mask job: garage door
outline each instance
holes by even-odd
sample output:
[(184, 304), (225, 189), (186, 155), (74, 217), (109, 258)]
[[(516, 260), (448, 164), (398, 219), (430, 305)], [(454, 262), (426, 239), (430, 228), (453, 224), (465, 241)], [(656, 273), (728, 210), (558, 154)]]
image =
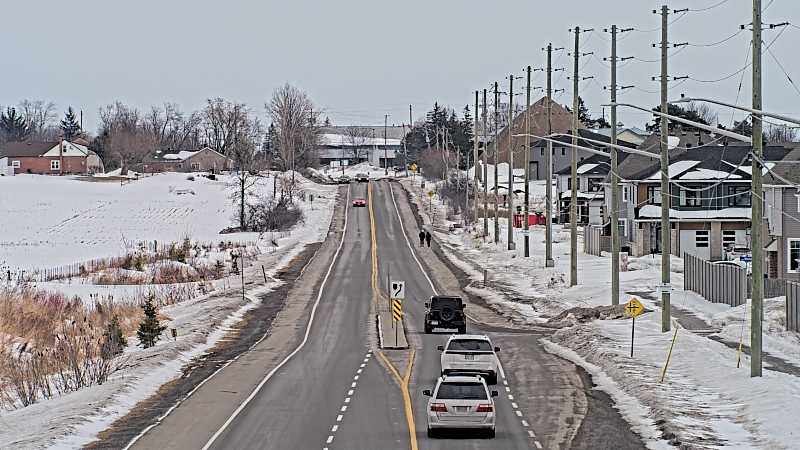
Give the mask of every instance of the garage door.
[(710, 260), (710, 231), (706, 230), (682, 230), (680, 233), (680, 249), (682, 253), (687, 253), (706, 260)]

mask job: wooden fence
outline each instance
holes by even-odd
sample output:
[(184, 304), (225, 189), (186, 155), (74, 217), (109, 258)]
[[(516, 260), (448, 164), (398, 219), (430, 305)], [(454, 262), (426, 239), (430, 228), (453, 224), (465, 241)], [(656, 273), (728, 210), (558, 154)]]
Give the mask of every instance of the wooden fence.
[(685, 253), (683, 257), (684, 265), (684, 289), (696, 292), (707, 300), (713, 303), (723, 303), (735, 307), (746, 303), (748, 291), (747, 269), (734, 267), (727, 265), (717, 265)]

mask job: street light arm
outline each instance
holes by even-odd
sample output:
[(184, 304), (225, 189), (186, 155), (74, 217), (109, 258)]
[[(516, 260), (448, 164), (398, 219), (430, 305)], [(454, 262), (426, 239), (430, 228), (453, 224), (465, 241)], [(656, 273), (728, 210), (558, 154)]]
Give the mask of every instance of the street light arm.
[(749, 112), (753, 114), (776, 119), (800, 125), (800, 120), (790, 117), (751, 108), (744, 106), (736, 105), (711, 99), (696, 97), (698, 98), (681, 98), (681, 99), (669, 102), (673, 104), (678, 103), (703, 102), (715, 104), (740, 110)]
[(751, 137), (718, 128), (713, 126), (692, 121), (672, 115), (626, 103), (612, 103), (601, 105), (610, 107), (615, 106), (621, 106), (639, 110), (658, 116), (689, 125), (707, 131), (724, 136), (739, 140), (748, 143), (752, 143)]

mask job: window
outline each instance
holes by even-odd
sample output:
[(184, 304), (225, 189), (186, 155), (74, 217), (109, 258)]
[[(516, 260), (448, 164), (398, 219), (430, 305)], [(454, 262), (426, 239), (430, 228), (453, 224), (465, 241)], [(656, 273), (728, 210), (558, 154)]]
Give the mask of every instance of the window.
[(542, 148), (540, 152), (541, 152), (541, 156), (544, 156), (544, 148)]
[(619, 235), (622, 236), (626, 236), (626, 229), (627, 219), (618, 219), (618, 223)]
[(622, 191), (622, 196), (623, 202), (627, 202), (626, 203), (629, 201), (629, 190), (627, 185), (623, 185), (621, 189)]
[(60, 170), (60, 160), (51, 160), (50, 163), (50, 169), (53, 170)]
[(11, 162), (11, 167), (14, 168), (20, 168), (21, 164), (19, 160), (14, 160), (12, 161)]
[(588, 191), (591, 192), (598, 192), (602, 190), (602, 179), (598, 178), (589, 178), (587, 179), (588, 183)]
[(561, 148), (561, 155), (564, 156), (566, 155), (565, 150), (565, 148)]
[(787, 264), (787, 270), (790, 272), (797, 272), (800, 267), (800, 239), (788, 239)]
[(571, 177), (567, 177), (567, 185), (566, 190), (571, 190), (572, 179)]
[(200, 169), (200, 163), (191, 163), (191, 169), (194, 171), (199, 171)]
[(474, 383), (441, 383), (436, 394), (436, 399), (453, 400), (485, 400), (488, 398), (486, 388), (484, 388), (482, 384)]
[(648, 186), (647, 191), (648, 203), (654, 205), (661, 205), (661, 190), (660, 186)]
[(751, 205), (750, 187), (745, 185), (738, 185), (734, 186), (727, 186), (728, 206), (737, 207), (750, 207)]
[(695, 246), (698, 248), (709, 248), (709, 230), (699, 230), (695, 232)]
[(680, 205), (688, 207), (697, 207), (701, 206), (701, 201), (700, 192), (689, 190), (681, 189), (680, 194)]
[(736, 230), (722, 230), (722, 245), (724, 249), (732, 248), (736, 243)]

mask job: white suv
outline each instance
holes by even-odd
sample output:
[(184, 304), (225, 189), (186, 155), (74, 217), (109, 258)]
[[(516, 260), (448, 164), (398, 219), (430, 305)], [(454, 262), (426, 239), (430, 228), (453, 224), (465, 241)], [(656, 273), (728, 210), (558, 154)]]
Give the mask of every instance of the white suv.
[(500, 347), (493, 347), (489, 338), (484, 335), (452, 335), (448, 340), (446, 346), (437, 347), (441, 352), (441, 370), (443, 375), (456, 372), (478, 374), (485, 377), (488, 384), (496, 384), (499, 371), (499, 365), (496, 353), (500, 351)]
[(430, 397), (428, 402), (427, 413), (428, 423), (427, 428), (428, 436), (433, 438), (436, 431), (442, 429), (464, 429), (485, 430), (491, 438), (495, 436), (495, 406), (493, 398), (498, 395), (497, 391), (489, 391), (485, 382), (481, 377), (473, 375), (460, 375), (458, 376), (444, 376), (440, 377), (434, 390), (424, 390), (423, 394)]

